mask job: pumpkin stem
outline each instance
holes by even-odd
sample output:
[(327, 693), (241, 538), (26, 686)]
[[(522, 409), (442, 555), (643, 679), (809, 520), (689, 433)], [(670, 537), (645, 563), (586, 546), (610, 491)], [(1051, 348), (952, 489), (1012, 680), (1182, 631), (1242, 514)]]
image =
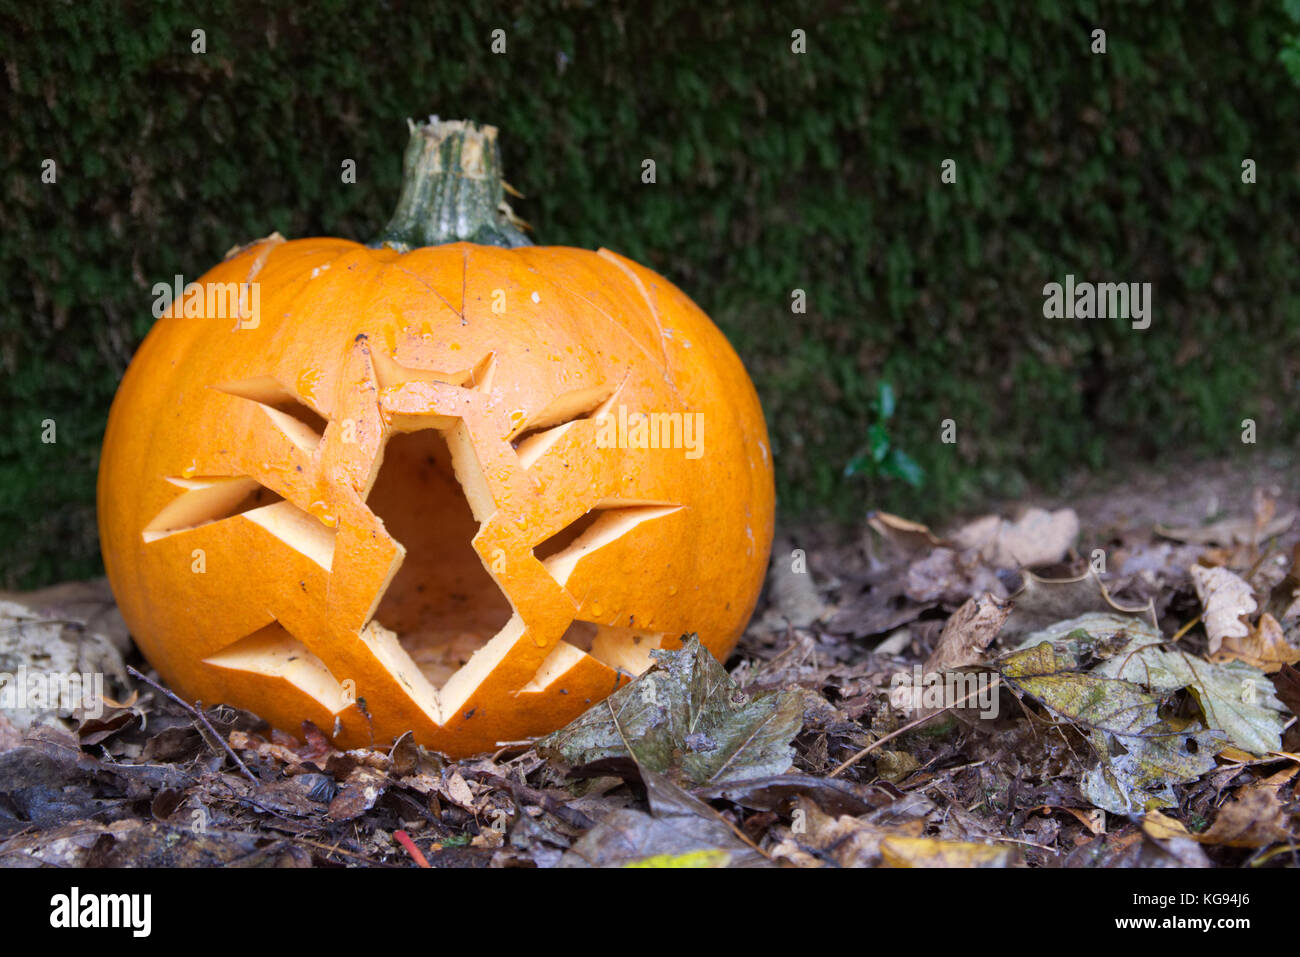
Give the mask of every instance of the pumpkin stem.
[(410, 136), (403, 163), (403, 182), (396, 210), (374, 245), (389, 245), (402, 251), (458, 241), (509, 247), (532, 244), (519, 227), (528, 225), (516, 217), (505, 202), (496, 127), (467, 121), (443, 121), (433, 115), (427, 123), (408, 121)]

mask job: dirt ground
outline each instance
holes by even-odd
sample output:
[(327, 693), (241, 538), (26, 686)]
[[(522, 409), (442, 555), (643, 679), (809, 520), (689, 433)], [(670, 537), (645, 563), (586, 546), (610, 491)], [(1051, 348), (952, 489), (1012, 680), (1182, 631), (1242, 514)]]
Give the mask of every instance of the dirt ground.
[[(1291, 568), (1300, 531), (1300, 473), (1289, 455), (1241, 461), (1151, 463), (1077, 479), (932, 530), (865, 509), (860, 530), (779, 529), (771, 575), (750, 627), (724, 670), (693, 640), (659, 659), (650, 696), (639, 679), (561, 731), (529, 747), (453, 763), (404, 739), (391, 747), (338, 752), (314, 726), (289, 736), (229, 707), (198, 713), (168, 696), (126, 639), (101, 582), (0, 598), (8, 632), (105, 668), (115, 705), (97, 719), (0, 712), (0, 863), (7, 866), (166, 865), (453, 867), (650, 866), (1296, 866), (1300, 829), (1300, 672), (1300, 569)], [(9, 671), (24, 642), (14, 640), (0, 668)]]

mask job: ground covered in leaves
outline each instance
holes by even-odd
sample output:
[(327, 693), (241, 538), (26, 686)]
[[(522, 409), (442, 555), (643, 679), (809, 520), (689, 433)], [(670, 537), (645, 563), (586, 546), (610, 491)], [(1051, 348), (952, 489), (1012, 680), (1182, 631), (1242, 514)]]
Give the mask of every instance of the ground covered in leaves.
[(1299, 494), (1282, 476), (1229, 471), (1203, 476), (1193, 497), (1167, 482), (1143, 498), (1079, 490), (1074, 509), (1019, 508), (958, 523), (942, 533), (878, 512), (850, 539), (781, 534), (760, 609), (726, 670), (693, 640), (568, 727), (526, 748), (453, 763), (404, 739), (391, 748), (339, 752), (310, 724), (291, 737), (227, 706), (198, 711), (170, 697), (134, 652), (101, 582), (0, 597), (0, 671), (98, 669), (110, 676), (108, 709), (93, 719), (33, 709), (0, 711), (0, 864), (8, 866), (607, 866), (1295, 866), (1300, 860), (1300, 554)]

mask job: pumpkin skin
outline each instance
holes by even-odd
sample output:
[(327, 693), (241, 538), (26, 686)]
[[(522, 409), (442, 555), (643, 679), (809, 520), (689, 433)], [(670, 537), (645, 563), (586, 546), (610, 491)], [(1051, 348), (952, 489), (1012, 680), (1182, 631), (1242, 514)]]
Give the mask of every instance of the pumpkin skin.
[[(240, 706), (295, 734), (308, 719), (343, 747), (388, 743), (410, 730), (418, 743), (458, 758), (559, 729), (650, 664), (651, 647), (678, 647), (682, 633), (693, 632), (721, 660), (732, 650), (756, 603), (772, 541), (774, 494), (768, 439), (758, 398), (735, 352), (705, 314), (665, 278), (612, 252), (555, 247), (504, 248), (460, 242), (401, 251), (327, 238), (288, 241), (273, 237), (240, 250), (199, 280), (199, 285), (257, 282), (260, 309), (243, 321), (177, 305), (154, 325), (124, 377), (110, 413), (97, 484), (100, 532), (108, 578), (137, 645), (171, 687), (189, 700)], [(699, 413), (701, 449), (600, 447), (620, 416), (633, 427), (638, 413)]]

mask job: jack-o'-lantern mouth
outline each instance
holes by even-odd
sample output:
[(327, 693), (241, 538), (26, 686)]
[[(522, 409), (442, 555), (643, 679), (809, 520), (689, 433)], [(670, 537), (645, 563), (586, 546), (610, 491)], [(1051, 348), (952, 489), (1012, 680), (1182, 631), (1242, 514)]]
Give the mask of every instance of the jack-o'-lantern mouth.
[[(379, 597), (368, 631), (390, 634), (429, 685), (414, 689), (417, 699), (431, 693), (437, 715), (445, 722), (523, 635), (555, 648), (531, 682), (517, 690), (522, 693), (542, 691), (553, 676), (587, 654), (629, 679), (650, 665), (650, 651), (660, 646), (666, 635), (633, 626), (584, 618), (581, 597), (570, 595), (564, 587), (579, 561), (645, 522), (680, 510), (672, 503), (596, 500), (588, 510), (535, 543), (524, 533), (519, 547), (480, 555), (475, 539), (514, 521), (481, 499), (485, 485), (477, 450), (460, 427), (394, 433), (386, 440), (377, 475), (365, 502), (402, 553), (399, 566)], [(608, 390), (592, 390), (577, 398), (569, 396), (519, 428), (506, 440), (525, 471), (575, 422), (602, 414), (610, 396)], [(507, 570), (522, 556), (535, 561), (555, 604), (569, 608), (560, 621), (543, 616), (563, 633), (542, 634), (537, 619), (513, 605), (510, 590), (519, 580)], [(487, 518), (477, 519), (471, 489), (479, 492), (478, 511)], [(548, 529), (544, 519), (534, 526)]]
[(391, 436), (377, 480), (367, 502), (389, 533), (406, 550), (403, 562), (384, 593), (374, 620), (396, 634), (403, 649), (434, 687), (443, 688), (450, 676), (467, 664), (472, 654), (503, 630), (513, 614), (510, 602), (484, 566), (471, 543), (479, 528), (455, 474), (446, 440), (438, 430), (428, 429)]

